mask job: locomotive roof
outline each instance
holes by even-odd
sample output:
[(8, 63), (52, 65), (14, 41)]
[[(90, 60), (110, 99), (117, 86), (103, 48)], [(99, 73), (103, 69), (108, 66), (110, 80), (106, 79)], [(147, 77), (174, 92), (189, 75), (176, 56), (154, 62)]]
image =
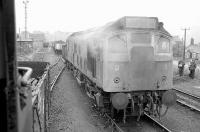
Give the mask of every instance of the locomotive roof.
[(106, 34), (106, 33), (119, 31), (124, 30), (134, 29), (137, 30), (156, 30), (168, 35), (171, 36), (168, 32), (164, 29), (163, 24), (162, 22), (159, 22), (157, 17), (148, 17), (130, 16), (125, 16), (115, 21), (107, 23), (107, 24), (103, 26), (98, 28), (94, 28), (83, 31), (75, 32), (70, 35), (69, 38), (72, 37), (76, 37), (87, 38), (92, 36), (93, 37), (101, 36)]

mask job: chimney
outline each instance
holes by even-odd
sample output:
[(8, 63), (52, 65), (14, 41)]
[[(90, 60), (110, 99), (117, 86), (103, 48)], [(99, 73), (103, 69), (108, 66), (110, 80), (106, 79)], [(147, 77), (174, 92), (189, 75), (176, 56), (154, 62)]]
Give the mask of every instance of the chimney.
[(194, 38), (191, 38), (190, 45), (194, 45)]

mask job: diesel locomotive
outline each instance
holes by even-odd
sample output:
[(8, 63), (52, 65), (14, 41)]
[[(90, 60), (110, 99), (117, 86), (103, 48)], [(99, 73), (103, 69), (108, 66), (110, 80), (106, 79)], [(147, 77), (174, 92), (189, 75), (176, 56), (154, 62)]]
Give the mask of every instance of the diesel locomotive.
[(123, 121), (125, 121), (127, 116), (137, 116), (138, 121), (144, 112), (154, 116), (160, 117), (166, 113), (168, 108), (176, 102), (176, 94), (172, 90), (172, 80), (173, 76), (172, 61), (173, 60), (172, 53), (171, 35), (163, 28), (163, 23), (158, 21), (158, 18), (154, 17), (141, 17), (125, 16), (113, 22), (111, 22), (100, 28), (95, 28), (84, 31), (76, 32), (72, 34), (67, 38), (66, 43), (62, 49), (62, 55), (66, 62), (67, 67), (71, 70), (78, 81), (85, 90), (88, 96), (94, 99), (98, 108), (114, 117), (121, 112)]

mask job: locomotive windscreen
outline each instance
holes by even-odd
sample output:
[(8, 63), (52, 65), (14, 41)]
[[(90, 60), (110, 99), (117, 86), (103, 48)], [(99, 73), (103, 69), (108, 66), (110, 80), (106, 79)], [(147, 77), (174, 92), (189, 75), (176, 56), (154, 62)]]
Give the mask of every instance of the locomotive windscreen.
[(158, 40), (156, 47), (157, 54), (158, 53), (169, 53), (170, 51), (170, 41), (166, 38), (162, 37), (161, 36)]
[(149, 17), (126, 17), (125, 20), (125, 27), (128, 28), (132, 28), (147, 29), (156, 29), (158, 24), (158, 20), (157, 18)]

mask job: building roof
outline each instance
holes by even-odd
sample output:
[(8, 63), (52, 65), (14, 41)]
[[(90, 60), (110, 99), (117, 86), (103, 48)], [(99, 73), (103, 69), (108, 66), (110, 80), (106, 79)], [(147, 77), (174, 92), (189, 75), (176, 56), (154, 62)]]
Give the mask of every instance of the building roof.
[(18, 42), (33, 42), (33, 40), (29, 38), (27, 39), (22, 39), (18, 38), (17, 41)]
[(196, 44), (192, 45), (189, 45), (186, 50), (191, 52), (194, 53), (200, 53), (200, 45)]

